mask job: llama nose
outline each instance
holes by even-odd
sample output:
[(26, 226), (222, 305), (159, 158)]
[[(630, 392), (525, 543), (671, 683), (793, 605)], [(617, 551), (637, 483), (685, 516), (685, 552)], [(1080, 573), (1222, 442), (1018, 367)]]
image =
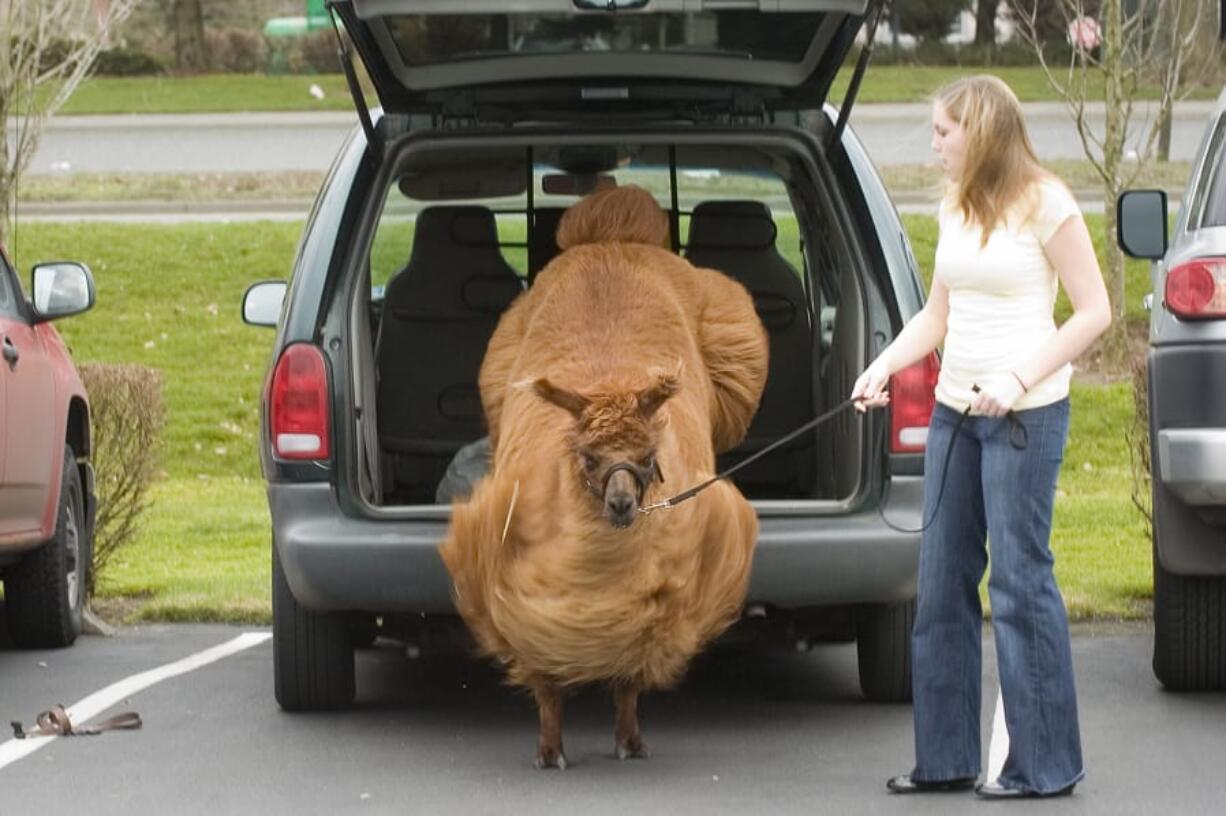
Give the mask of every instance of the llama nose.
[(611, 511), (618, 516), (626, 516), (634, 509), (634, 499), (630, 494), (616, 494), (608, 499), (608, 505)]

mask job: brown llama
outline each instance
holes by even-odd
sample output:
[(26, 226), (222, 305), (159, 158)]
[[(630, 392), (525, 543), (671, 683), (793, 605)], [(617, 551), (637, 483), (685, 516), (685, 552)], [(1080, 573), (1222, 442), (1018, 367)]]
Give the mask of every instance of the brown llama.
[(564, 696), (575, 686), (595, 682), (610, 684), (616, 706), (615, 747), (618, 758), (647, 756), (636, 713), (639, 693), (676, 684), (693, 655), (736, 620), (744, 601), (757, 531), (756, 513), (732, 483), (721, 481), (684, 504), (642, 515), (638, 509), (712, 476), (716, 454), (739, 443), (758, 405), (767, 372), (767, 340), (746, 289), (717, 271), (696, 268), (665, 248), (668, 219), (646, 191), (628, 186), (594, 194), (571, 206), (558, 228), (561, 253), (504, 315), (490, 343), (479, 380), (494, 447), (492, 469), (466, 502), (455, 504), (442, 555), (454, 581), (455, 602), (482, 651), (502, 662), (511, 683), (531, 689), (540, 711), (536, 767), (567, 767), (560, 734)]

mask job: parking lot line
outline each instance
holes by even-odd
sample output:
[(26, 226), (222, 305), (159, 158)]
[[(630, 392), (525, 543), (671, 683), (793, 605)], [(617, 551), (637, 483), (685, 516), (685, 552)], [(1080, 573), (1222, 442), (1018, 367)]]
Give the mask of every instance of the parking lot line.
[[(265, 642), (272, 634), (264, 632), (247, 632), (217, 646), (201, 651), (179, 660), (120, 680), (86, 697), (66, 709), (73, 726), (81, 725), (122, 700), (162, 681), (187, 673)], [(53, 736), (40, 736), (19, 740), (14, 738), (0, 745), (0, 771), (8, 765), (33, 753), (57, 738)]]
[(993, 782), (999, 777), (1008, 754), (1009, 744), (1009, 738), (1004, 713), (1002, 693), (998, 690), (989, 746), (988, 769), (984, 778), (986, 782)]

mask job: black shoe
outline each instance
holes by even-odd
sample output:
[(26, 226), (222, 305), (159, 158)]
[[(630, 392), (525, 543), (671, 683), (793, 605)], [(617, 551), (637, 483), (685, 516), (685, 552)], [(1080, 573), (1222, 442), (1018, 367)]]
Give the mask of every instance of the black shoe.
[(976, 781), (976, 777), (964, 777), (947, 780), (931, 781), (913, 780), (909, 773), (888, 779), (886, 785), (890, 792), (900, 794), (953, 792), (971, 790)]
[(984, 799), (995, 800), (1025, 799), (1038, 798), (1051, 798), (1071, 795), (1075, 787), (1075, 783), (1057, 791), (1049, 793), (1042, 793), (1034, 791), (1005, 787), (999, 784), (999, 780), (976, 785), (974, 789), (977, 796)]

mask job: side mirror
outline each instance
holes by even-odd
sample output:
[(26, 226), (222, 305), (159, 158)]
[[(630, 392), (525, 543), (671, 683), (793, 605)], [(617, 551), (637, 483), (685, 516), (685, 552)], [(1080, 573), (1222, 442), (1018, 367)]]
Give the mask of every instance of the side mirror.
[(44, 321), (68, 316), (84, 312), (93, 306), (95, 301), (95, 288), (91, 272), (85, 265), (74, 262), (54, 262), (34, 265), (32, 273), (33, 306), (37, 320)]
[(279, 320), (287, 287), (286, 281), (262, 281), (251, 285), (244, 294), (242, 305), (242, 316), (245, 323), (256, 326), (275, 327)]
[(1167, 195), (1163, 190), (1130, 190), (1121, 194), (1117, 202), (1117, 242), (1122, 250), (1131, 257), (1158, 261), (1164, 256), (1168, 245)]

